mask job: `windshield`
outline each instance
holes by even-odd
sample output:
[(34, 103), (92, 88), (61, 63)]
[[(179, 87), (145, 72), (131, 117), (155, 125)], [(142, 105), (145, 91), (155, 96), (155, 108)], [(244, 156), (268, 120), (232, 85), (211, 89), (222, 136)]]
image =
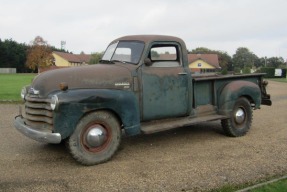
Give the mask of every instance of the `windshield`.
[(143, 42), (133, 41), (119, 41), (121, 42), (117, 42), (110, 45), (109, 46), (105, 52), (104, 56), (103, 54), (102, 60), (108, 61), (112, 61), (126, 63), (130, 63), (135, 64), (139, 63), (140, 58), (144, 48), (144, 44)]

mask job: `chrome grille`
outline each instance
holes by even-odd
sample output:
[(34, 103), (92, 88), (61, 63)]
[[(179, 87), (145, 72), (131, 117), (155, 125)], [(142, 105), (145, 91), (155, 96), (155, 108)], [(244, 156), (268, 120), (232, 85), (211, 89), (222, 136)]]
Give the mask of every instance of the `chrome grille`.
[(53, 126), (53, 114), (52, 110), (50, 106), (50, 100), (48, 99), (43, 99), (39, 98), (34, 95), (27, 95), (25, 98), (26, 102), (25, 103), (25, 123), (30, 126), (34, 128), (43, 129), (47, 129), (52, 130)]

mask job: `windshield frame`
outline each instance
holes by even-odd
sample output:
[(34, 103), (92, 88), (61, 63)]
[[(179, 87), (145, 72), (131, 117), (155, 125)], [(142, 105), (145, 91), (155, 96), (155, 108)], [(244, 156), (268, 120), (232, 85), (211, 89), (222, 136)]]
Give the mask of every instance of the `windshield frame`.
[[(114, 62), (118, 62), (132, 64), (136, 65), (139, 64), (143, 53), (145, 49), (145, 44), (143, 41), (133, 40), (122, 40), (124, 41), (119, 41), (113, 42), (108, 46), (102, 58), (102, 61), (108, 61), (112, 63)], [(130, 49), (130, 54), (116, 54), (118, 50), (121, 53), (122, 50), (119, 49)]]

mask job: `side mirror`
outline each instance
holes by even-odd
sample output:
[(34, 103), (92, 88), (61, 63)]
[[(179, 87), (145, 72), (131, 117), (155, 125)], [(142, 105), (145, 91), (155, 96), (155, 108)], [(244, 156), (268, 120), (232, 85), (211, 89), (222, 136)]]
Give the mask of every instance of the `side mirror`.
[(147, 66), (151, 66), (152, 64), (152, 63), (151, 59), (147, 58), (144, 59), (144, 64)]

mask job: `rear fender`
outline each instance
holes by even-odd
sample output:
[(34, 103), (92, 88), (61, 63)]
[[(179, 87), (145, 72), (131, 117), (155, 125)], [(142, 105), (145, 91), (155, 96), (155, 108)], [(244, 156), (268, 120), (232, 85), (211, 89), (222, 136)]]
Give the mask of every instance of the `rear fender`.
[(229, 117), (235, 103), (239, 97), (246, 97), (250, 102), (254, 104), (254, 108), (256, 109), (260, 107), (261, 99), (261, 93), (260, 89), (258, 85), (252, 82), (247, 81), (243, 81), (239, 80), (241, 81), (235, 81), (231, 82), (226, 85), (225, 86), (220, 93), (219, 96), (218, 102), (219, 114), (224, 115)]

